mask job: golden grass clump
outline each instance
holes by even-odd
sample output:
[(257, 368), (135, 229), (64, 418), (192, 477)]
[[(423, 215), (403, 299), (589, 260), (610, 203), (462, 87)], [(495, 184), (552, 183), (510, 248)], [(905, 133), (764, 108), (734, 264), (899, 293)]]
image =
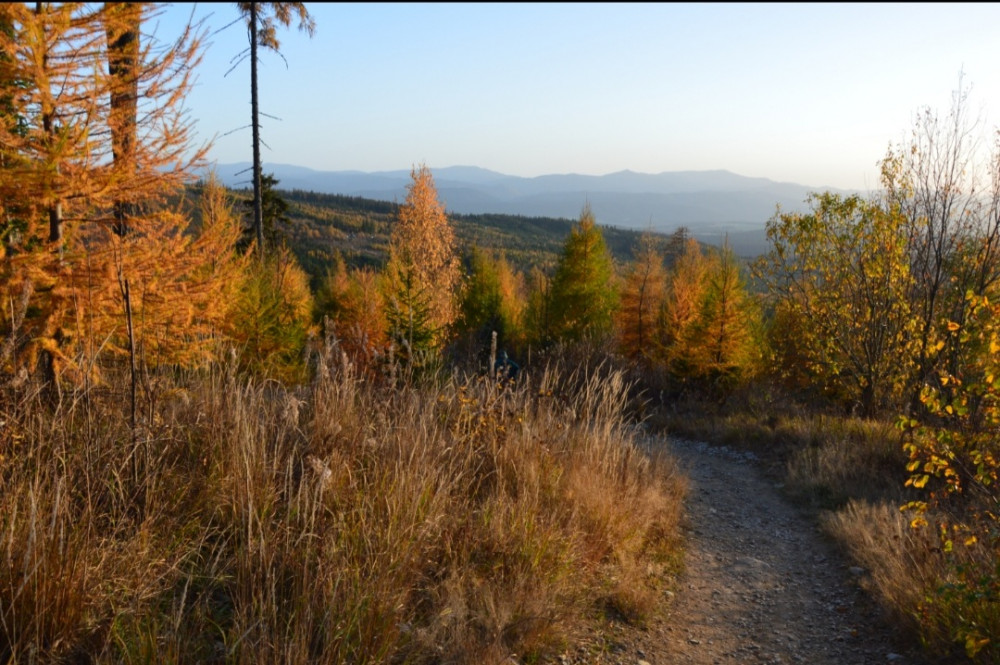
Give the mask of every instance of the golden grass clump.
[[(827, 515), (824, 524), (827, 531), (846, 547), (854, 559), (866, 569), (864, 583), (888, 614), (893, 623), (918, 639), (930, 655), (955, 661), (993, 663), (1000, 657), (1000, 645), (995, 638), (1000, 632), (1000, 606), (997, 595), (997, 554), (990, 542), (956, 540), (944, 548), (942, 536), (933, 526), (911, 527), (912, 515), (900, 511), (896, 503), (850, 502), (843, 510)], [(927, 515), (931, 523), (951, 522), (946, 515)]]
[(132, 431), (120, 388), (64, 394), (59, 400), (24, 393), (3, 395), (0, 432), (0, 662), (28, 663), (83, 659), (95, 662), (280, 662), (292, 663), (467, 662), (498, 663), (512, 656), (537, 657), (563, 647), (588, 615), (610, 606), (639, 622), (656, 608), (655, 580), (673, 559), (684, 482), (671, 462), (640, 449), (636, 431), (625, 418), (626, 384), (618, 373), (550, 370), (512, 385), (461, 377), (389, 387), (355, 373), (348, 363), (327, 358), (312, 384), (293, 389), (223, 369), (202, 375), (177, 376), (146, 386), (140, 423)]

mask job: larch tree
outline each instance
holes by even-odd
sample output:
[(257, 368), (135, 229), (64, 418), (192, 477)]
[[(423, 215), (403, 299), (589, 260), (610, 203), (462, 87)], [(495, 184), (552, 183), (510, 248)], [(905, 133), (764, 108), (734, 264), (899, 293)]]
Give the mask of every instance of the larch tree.
[(641, 236), (635, 258), (626, 273), (621, 295), (620, 315), (618, 319), (620, 346), (627, 357), (650, 360), (654, 355), (654, 344), (660, 318), (666, 299), (666, 275), (663, 264), (663, 257), (657, 246), (656, 238), (650, 233), (645, 233)]
[(524, 340), (523, 323), (525, 307), (524, 292), (525, 294), (524, 276), (510, 265), (503, 251), (495, 258), (495, 262), (500, 298), (500, 318), (503, 323), (505, 344), (512, 346), (517, 346)]
[(398, 220), (391, 234), (388, 261), (384, 271), (386, 303), (389, 323), (395, 341), (415, 352), (420, 349), (440, 349), (457, 315), (458, 292), (461, 276), (454, 232), (440, 202), (430, 169), (423, 165), (413, 170), (406, 200), (399, 210)]
[[(31, 316), (13, 316), (5, 322), (4, 367), (11, 372), (14, 359), (21, 367), (31, 368), (41, 352), (68, 365), (81, 346), (97, 349), (101, 344), (78, 344), (85, 340), (107, 340), (103, 348), (114, 348), (120, 338), (127, 280), (141, 285), (135, 313), (149, 305), (144, 321), (153, 324), (155, 304), (168, 302), (168, 294), (189, 289), (209, 293), (189, 280), (195, 256), (183, 234), (188, 220), (165, 209), (166, 198), (180, 188), (203, 158), (208, 146), (192, 147), (192, 126), (184, 114), (183, 101), (201, 53), (201, 37), (190, 23), (174, 43), (164, 46), (142, 36), (140, 29), (156, 12), (150, 4), (93, 6), (81, 3), (23, 5), (14, 3), (0, 5), (0, 23), (11, 28), (0, 32), (0, 78), (9, 99), (0, 128), (0, 143), (6, 168), (0, 187), (5, 210), (17, 210), (17, 232), (5, 236), (2, 291), (25, 305)], [(185, 337), (172, 324), (167, 345)]]
[(373, 371), (375, 362), (386, 349), (388, 343), (384, 304), (377, 273), (371, 268), (349, 268), (339, 255), (324, 278), (317, 295), (317, 314), (333, 328), (324, 330), (326, 334), (333, 333), (340, 347), (357, 368), (364, 372)]
[(551, 329), (555, 337), (574, 342), (588, 336), (599, 336), (612, 331), (612, 316), (617, 306), (618, 295), (615, 289), (613, 263), (602, 234), (588, 202), (567, 238), (551, 283), (549, 313)]
[(501, 301), (499, 278), (496, 262), (484, 250), (477, 246), (472, 246), (469, 258), (469, 266), (459, 310), (456, 326), (461, 332), (477, 333), (483, 331), (488, 335), (493, 331), (501, 332), (503, 325), (500, 309)]
[(6, 154), (20, 156), (18, 168), (0, 184), (0, 192), (6, 200), (32, 199), (48, 223), (48, 242), (63, 242), (66, 222), (111, 222), (119, 205), (161, 199), (184, 182), (194, 167), (203, 161), (206, 145), (192, 151), (192, 125), (184, 116), (182, 104), (201, 54), (201, 39), (191, 24), (169, 48), (159, 48), (151, 42), (140, 44), (137, 27), (154, 16), (151, 4), (110, 3), (97, 10), (83, 3), (39, 4), (33, 9), (17, 2), (0, 6), (4, 22), (14, 27), (9, 35), (0, 35), (3, 58), (3, 80), (18, 82), (10, 110), (18, 119), (16, 126), (0, 126), (0, 142)]
[(517, 278), (503, 254), (493, 255), (474, 245), (469, 256), (469, 267), (462, 295), (456, 329), (469, 337), (469, 341), (481, 351), (490, 348), (493, 333), (497, 335), (498, 348), (505, 349), (517, 340), (523, 306), (520, 299)]
[(228, 336), (235, 341), (240, 352), (240, 363), (244, 368), (257, 373), (287, 381), (300, 379), (304, 366), (302, 362), (303, 349), (311, 332), (313, 302), (307, 276), (291, 252), (284, 246), (266, 256), (264, 261), (255, 261), (247, 272), (234, 301)]
[[(143, 9), (141, 3), (105, 3), (108, 71), (111, 86), (108, 122), (111, 135), (112, 155), (118, 171), (125, 172), (134, 167), (134, 157), (133, 152), (137, 137), (138, 117), (140, 34)], [(113, 201), (114, 231), (119, 235), (124, 235), (128, 228), (128, 219), (137, 212), (134, 205), (126, 200)]]
[(672, 374), (682, 377), (689, 377), (697, 372), (696, 350), (701, 341), (699, 335), (703, 311), (702, 305), (708, 288), (708, 277), (713, 261), (703, 253), (698, 242), (693, 238), (685, 236), (683, 247), (668, 274), (666, 301), (658, 331), (657, 352), (659, 358)]
[(249, 42), (248, 53), (251, 71), (251, 115), (253, 163), (253, 225), (256, 235), (259, 256), (264, 257), (265, 245), (263, 214), (263, 188), (260, 149), (261, 140), (260, 135), (258, 77), (258, 47), (280, 53), (280, 45), (277, 29), (278, 25), (289, 27), (295, 14), (299, 20), (299, 29), (311, 36), (315, 30), (315, 23), (302, 2), (238, 2), (237, 5), (247, 24)]
[(522, 319), (522, 325), (527, 342), (545, 344), (552, 341), (549, 312), (551, 280), (548, 274), (535, 264), (529, 271), (526, 280), (526, 299), (523, 310)]
[(753, 365), (756, 342), (755, 333), (760, 328), (758, 311), (756, 305), (747, 292), (738, 262), (727, 238), (707, 277), (707, 287), (702, 306), (701, 325), (701, 343), (698, 349), (700, 364), (699, 373), (705, 378), (730, 384), (740, 379)]
[[(78, 287), (93, 308), (85, 320), (90, 333), (85, 336), (88, 357), (96, 357), (95, 342), (103, 343), (107, 352), (124, 356), (131, 345), (133, 354), (148, 365), (172, 364), (188, 367), (202, 366), (220, 356), (220, 338), (229, 329), (235, 303), (246, 271), (246, 259), (234, 250), (239, 236), (239, 225), (225, 189), (212, 175), (201, 185), (200, 208), (201, 229), (194, 233), (189, 216), (166, 208), (144, 211), (131, 219), (138, 223), (122, 239), (106, 228), (88, 227), (80, 233), (90, 248), (76, 270)], [(134, 323), (131, 339), (124, 327), (124, 307), (130, 308)]]

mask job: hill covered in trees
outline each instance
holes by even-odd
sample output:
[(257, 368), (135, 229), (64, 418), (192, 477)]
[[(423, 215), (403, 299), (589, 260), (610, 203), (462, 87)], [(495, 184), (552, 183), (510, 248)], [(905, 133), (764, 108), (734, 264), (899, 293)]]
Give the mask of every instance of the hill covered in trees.
[[(471, 214), (494, 213), (534, 217), (575, 218), (585, 200), (602, 224), (641, 231), (649, 227), (658, 232), (670, 233), (683, 225), (697, 240), (719, 246), (727, 233), (736, 253), (745, 257), (766, 252), (765, 224), (779, 205), (785, 212), (806, 212), (810, 193), (830, 189), (739, 175), (725, 170), (640, 173), (627, 170), (598, 176), (575, 174), (551, 174), (532, 177), (518, 177), (470, 166), (434, 168), (436, 186), (449, 214)], [(404, 199), (409, 176), (408, 170), (369, 172), (353, 171), (320, 171), (281, 163), (266, 166), (286, 189), (355, 196), (390, 202)], [(244, 187), (247, 163), (217, 164), (218, 178), (229, 187)]]
[[(278, 180), (276, 194), (287, 204), (279, 230), (302, 265), (313, 280), (319, 279), (339, 255), (348, 265), (377, 267), (386, 261), (390, 234), (398, 216), (400, 204), (361, 197), (282, 189)], [(453, 226), (459, 247), (477, 246), (484, 249), (503, 251), (508, 261), (518, 270), (526, 271), (535, 266), (552, 268), (575, 221), (571, 219), (501, 214), (452, 214), (447, 215)], [(603, 235), (613, 258), (622, 264), (630, 261), (642, 235), (640, 231), (602, 225)], [(234, 190), (232, 196), (242, 202), (250, 201), (248, 190)]]

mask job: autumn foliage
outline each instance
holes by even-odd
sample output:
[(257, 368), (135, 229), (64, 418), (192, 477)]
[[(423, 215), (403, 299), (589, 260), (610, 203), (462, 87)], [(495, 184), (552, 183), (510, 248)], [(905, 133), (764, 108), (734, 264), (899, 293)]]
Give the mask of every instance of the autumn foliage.
[[(215, 184), (215, 202), (200, 235), (192, 232), (188, 215), (166, 206), (203, 158), (204, 147), (191, 151), (191, 125), (183, 113), (183, 99), (200, 56), (201, 40), (190, 26), (168, 50), (139, 38), (139, 27), (154, 15), (153, 6), (110, 3), (100, 7), (75, 3), (26, 5), (14, 3), (0, 6), (0, 79), (4, 102), (0, 127), (0, 197), (3, 201), (2, 264), (4, 299), (18, 305), (3, 315), (4, 337), (1, 360), (6, 376), (23, 378), (39, 365), (52, 379), (94, 375), (99, 353), (140, 355), (145, 363), (200, 364), (213, 357), (226, 313), (227, 293), (240, 266), (231, 253), (235, 225), (217, 199), (222, 195)], [(135, 324), (130, 335), (126, 321), (130, 317)]]
[(425, 166), (413, 169), (406, 202), (400, 207), (397, 226), (392, 232), (387, 265), (384, 270), (384, 296), (388, 310), (390, 333), (403, 357), (412, 358), (427, 352), (435, 352), (442, 348), (450, 332), (449, 328), (457, 316), (457, 290), (460, 278), (459, 260), (456, 253), (454, 234), (437, 194), (430, 169)]
[[(919, 115), (910, 141), (890, 149), (882, 164), (882, 191), (868, 198), (816, 194), (809, 214), (777, 214), (767, 226), (773, 250), (757, 265), (774, 311), (771, 336), (784, 378), (828, 402), (869, 418), (898, 419), (910, 495), (902, 508), (915, 533), (904, 540), (911, 549), (897, 553), (897, 582), (880, 581), (884, 601), (912, 619), (924, 643), (935, 653), (954, 656), (956, 646), (970, 658), (994, 663), (1000, 652), (1000, 614), (997, 610), (1000, 593), (1000, 492), (1000, 449), (997, 442), (1000, 337), (997, 328), (1000, 267), (1000, 190), (995, 153), (984, 163), (975, 141), (977, 133), (966, 117), (964, 92), (958, 93), (946, 119), (927, 109)], [(854, 546), (875, 562), (872, 546)], [(881, 556), (896, 545), (885, 544)], [(921, 569), (919, 561), (935, 561)]]

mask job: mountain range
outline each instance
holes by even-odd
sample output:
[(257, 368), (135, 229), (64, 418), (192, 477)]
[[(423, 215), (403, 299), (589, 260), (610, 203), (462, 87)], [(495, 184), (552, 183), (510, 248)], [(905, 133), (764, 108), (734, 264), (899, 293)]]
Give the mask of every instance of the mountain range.
[[(599, 224), (669, 233), (685, 225), (696, 239), (719, 245), (725, 235), (739, 254), (754, 255), (766, 250), (764, 227), (779, 205), (784, 212), (808, 210), (806, 199), (811, 192), (829, 189), (743, 176), (725, 170), (664, 172), (657, 174), (622, 171), (600, 176), (568, 174), (519, 177), (471, 166), (431, 168), (440, 198), (449, 212), (468, 214), (492, 213), (577, 219), (584, 205), (589, 203)], [(265, 163), (263, 170), (278, 179), (278, 189), (295, 189), (388, 201), (403, 202), (411, 179), (409, 170), (373, 172), (349, 171), (319, 171), (299, 166)], [(250, 185), (249, 163), (216, 164), (217, 175), (228, 187), (245, 188)]]

